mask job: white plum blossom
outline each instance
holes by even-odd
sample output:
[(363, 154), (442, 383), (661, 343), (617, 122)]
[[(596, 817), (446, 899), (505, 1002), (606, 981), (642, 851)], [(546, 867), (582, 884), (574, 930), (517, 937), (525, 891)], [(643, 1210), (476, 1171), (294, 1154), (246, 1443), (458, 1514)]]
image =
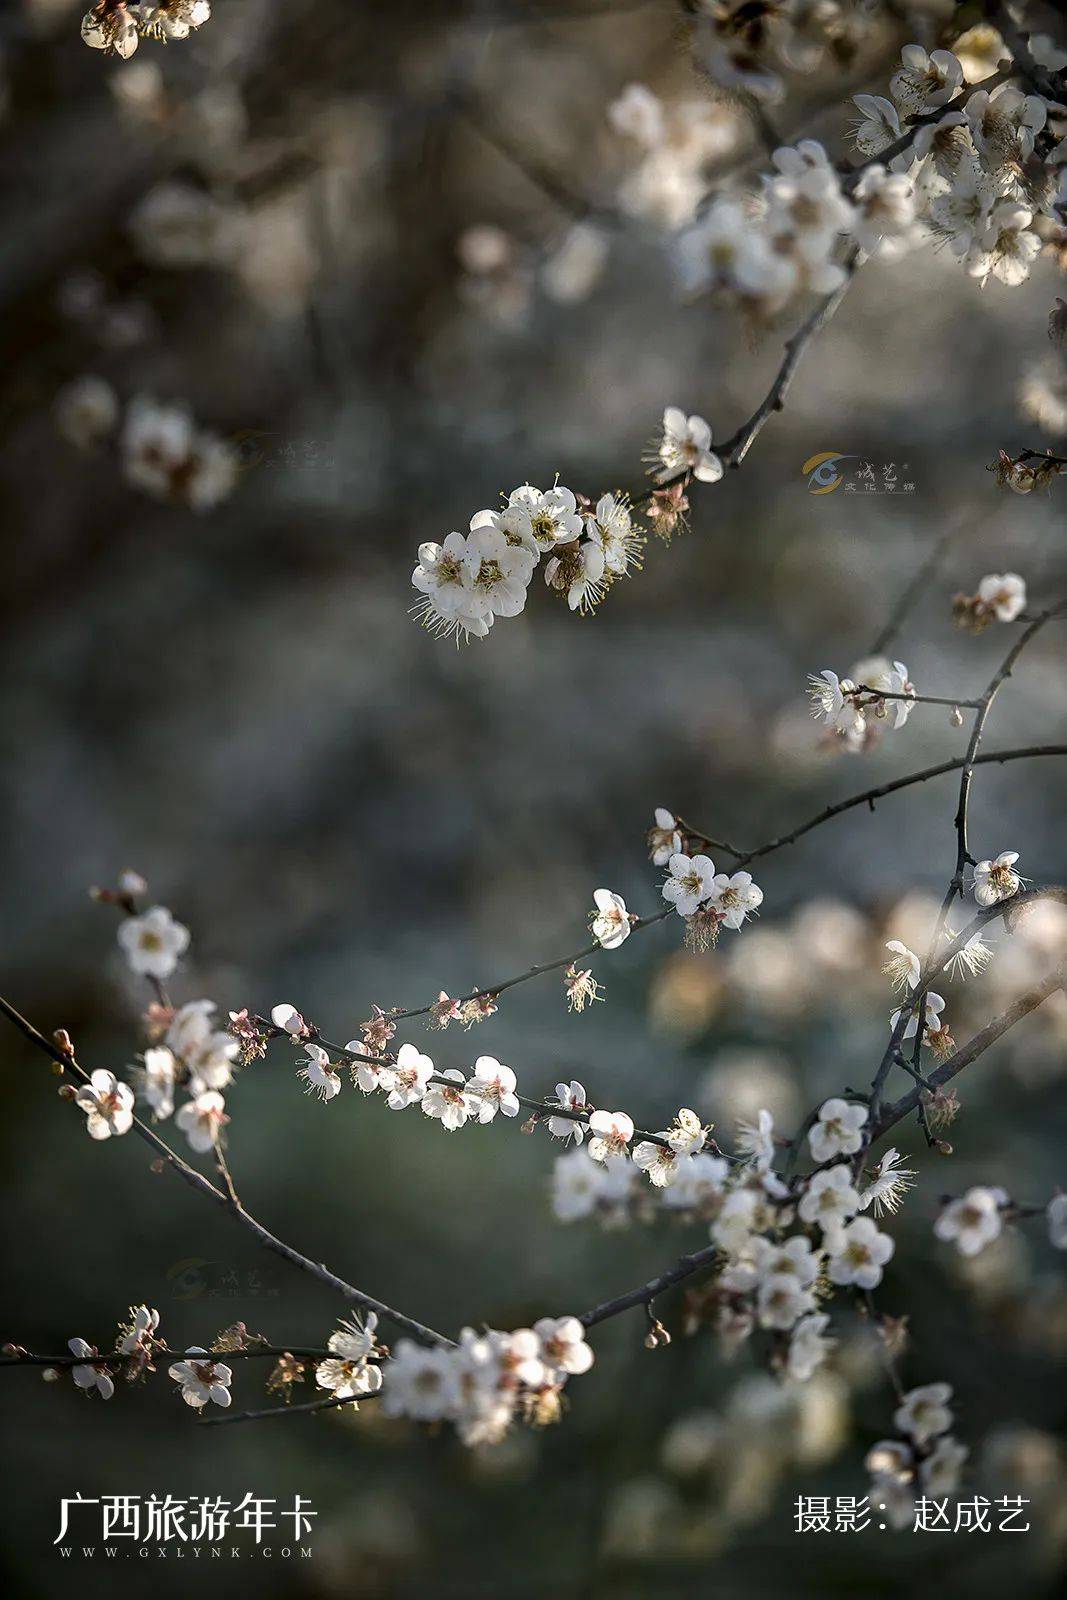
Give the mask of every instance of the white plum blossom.
[(987, 908), (1011, 898), (1017, 894), (1023, 881), (1021, 875), (1014, 869), (1019, 857), (1019, 852), (1005, 851), (992, 860), (987, 859), (978, 862), (974, 868), (973, 892), (977, 905)]
[(840, 1230), (862, 1207), (861, 1197), (853, 1185), (849, 1165), (839, 1162), (831, 1167), (818, 1169), (811, 1175), (798, 1207), (798, 1214), (801, 1220), (810, 1224), (817, 1224), (826, 1235)]
[(1046, 1217), (1050, 1242), (1056, 1249), (1067, 1250), (1067, 1194), (1059, 1193), (1050, 1200), (1046, 1208)]
[(604, 596), (605, 552), (599, 540), (590, 539), (579, 545), (568, 545), (563, 556), (552, 556), (545, 564), (544, 578), (547, 586), (566, 592), (569, 608), (574, 611), (591, 612)]
[(504, 532), (481, 519), (492, 517), (492, 513), (482, 512), (473, 519), (462, 559), (466, 570), (468, 584), (477, 604), (495, 616), (514, 617), (524, 609), (528, 586), (537, 562), (537, 554), (522, 544), (511, 543)]
[(114, 54), (125, 60), (130, 58), (136, 51), (139, 39), (136, 17), (124, 4), (115, 4), (106, 0), (84, 14), (81, 24), (81, 38), (90, 48), (100, 50), (107, 54)]
[(953, 1391), (949, 1383), (937, 1382), (918, 1387), (905, 1394), (893, 1417), (894, 1425), (920, 1448), (948, 1431), (952, 1424), (952, 1415), (949, 1405)]
[(105, 1401), (114, 1395), (114, 1384), (106, 1369), (104, 1362), (99, 1359), (99, 1350), (78, 1336), (67, 1341), (72, 1355), (82, 1358), (82, 1363), (71, 1367), (71, 1375), (75, 1384), (86, 1393), (96, 1390)]
[[(394, 1087), (396, 1080), (395, 1068), (383, 1061), (353, 1061), (351, 1065), (355, 1083), (363, 1093), (368, 1094), (380, 1091), (387, 1092)], [(367, 1053), (367, 1041), (363, 1038), (349, 1040), (345, 1047), (346, 1052), (361, 1055)], [(400, 1048), (417, 1053), (414, 1046), (406, 1045)]]
[(225, 1409), (231, 1402), (230, 1385), (233, 1373), (229, 1366), (215, 1361), (209, 1352), (200, 1347), (190, 1347), (186, 1352), (186, 1360), (170, 1365), (167, 1373), (180, 1387), (181, 1396), (185, 1403), (196, 1410), (202, 1410), (210, 1401)]
[(520, 1103), (515, 1092), (516, 1086), (516, 1076), (513, 1070), (490, 1056), (480, 1056), (475, 1061), (473, 1075), (467, 1087), (478, 1097), (476, 1119), (483, 1124), (493, 1121), (498, 1111), (507, 1117), (513, 1117), (520, 1111)]
[(501, 530), (510, 545), (527, 549), (534, 554), (551, 552), (557, 547), (571, 544), (581, 536), (583, 525), (574, 493), (567, 487), (557, 484), (546, 492), (526, 483), (512, 491), (502, 512), (478, 512), (471, 525), (485, 526), (487, 520)]
[(895, 697), (884, 702), (884, 711), (894, 729), (900, 729), (905, 725), (914, 707), (916, 690), (909, 677), (906, 665), (900, 661), (893, 661), (864, 681), (867, 686), (875, 690)]
[(91, 1074), (89, 1085), (80, 1086), (74, 1097), (76, 1103), (87, 1115), (87, 1130), (91, 1138), (98, 1141), (127, 1133), (133, 1124), (134, 1092), (128, 1085), (118, 1082), (114, 1074), (105, 1069), (98, 1069)]
[(596, 1110), (590, 1115), (588, 1127), (591, 1136), (587, 1154), (594, 1160), (605, 1163), (627, 1159), (629, 1155), (628, 1147), (634, 1133), (634, 1125), (631, 1118), (625, 1113)]
[(674, 1183), (663, 1194), (664, 1203), (671, 1209), (681, 1211), (703, 1211), (721, 1199), (731, 1166), (726, 1158), (702, 1151), (689, 1157), (682, 1163)]
[(691, 858), (680, 852), (669, 857), (669, 875), (662, 887), (663, 898), (673, 904), (678, 914), (683, 917), (691, 915), (715, 893), (716, 876), (713, 862), (708, 856), (701, 854)]
[(603, 552), (604, 574), (608, 580), (625, 577), (633, 568), (640, 566), (645, 539), (633, 526), (631, 508), (627, 497), (606, 493), (598, 499), (593, 512), (585, 516), (585, 528), (588, 540)]
[(890, 93), (908, 116), (924, 114), (948, 103), (962, 87), (963, 69), (956, 56), (947, 50), (939, 49), (929, 54), (918, 44), (908, 44), (901, 49), (901, 66), (890, 81)]
[(591, 922), (591, 930), (594, 937), (604, 949), (616, 949), (631, 933), (631, 919), (622, 896), (607, 889), (601, 888), (594, 891), (595, 910)]
[(533, 1331), (540, 1343), (542, 1361), (554, 1379), (558, 1375), (580, 1375), (588, 1371), (594, 1363), (594, 1354), (585, 1339), (585, 1330), (580, 1320), (572, 1315), (556, 1318), (546, 1317), (534, 1322)]
[[(586, 1092), (584, 1086), (576, 1080), (556, 1083), (555, 1090), (556, 1103), (562, 1108), (573, 1110), (584, 1109), (586, 1105)], [(585, 1135), (585, 1130), (581, 1122), (575, 1118), (559, 1116), (554, 1117), (550, 1116), (547, 1120), (547, 1126), (551, 1136), (564, 1140), (573, 1138), (576, 1144), (581, 1144)]]
[(866, 719), (856, 697), (856, 686), (850, 678), (840, 679), (831, 669), (824, 669), (818, 674), (808, 676), (808, 692), (813, 704), (812, 715), (817, 719), (823, 719), (829, 728), (848, 745), (855, 748), (861, 744), (866, 731)]
[(902, 173), (890, 171), (878, 164), (873, 164), (864, 171), (852, 194), (855, 213), (851, 225), (852, 236), (863, 251), (872, 256), (894, 257), (904, 252), (915, 238), (916, 198), (911, 178)]
[[(924, 1026), (923, 1031), (923, 1043), (928, 1043), (930, 1034), (937, 1033), (944, 1025), (941, 1018), (946, 1002), (943, 996), (933, 991), (927, 991), (922, 1002)], [(913, 1039), (918, 1031), (918, 1010), (913, 1002), (908, 1015), (908, 1020), (901, 1036), (903, 1040)], [(901, 1018), (905, 1013), (903, 1009), (899, 1009), (890, 1014), (890, 1026), (895, 1031)]]
[(760, 1327), (786, 1331), (790, 1330), (801, 1317), (816, 1310), (814, 1295), (793, 1275), (774, 1273), (760, 1282), (757, 1292), (757, 1314)]
[(711, 902), (721, 917), (722, 925), (731, 930), (738, 930), (747, 918), (755, 914), (764, 899), (763, 892), (754, 882), (750, 873), (746, 871), (738, 871), (731, 875), (719, 873), (714, 876)]
[(744, 1121), (739, 1123), (736, 1141), (737, 1149), (759, 1169), (766, 1170), (773, 1165), (775, 1150), (773, 1132), (773, 1117), (770, 1111), (764, 1108), (759, 1110), (755, 1122)]
[(364, 1323), (357, 1317), (342, 1320), (339, 1329), (330, 1335), (326, 1346), (333, 1354), (316, 1365), (315, 1378), (318, 1386), (328, 1390), (338, 1399), (356, 1399), (361, 1396), (375, 1393), (383, 1386), (382, 1370), (372, 1359), (377, 1349), (375, 1334), (378, 1319), (376, 1313), (369, 1312)]
[(796, 1324), (792, 1332), (786, 1363), (786, 1375), (797, 1382), (807, 1382), (824, 1362), (837, 1341), (825, 1335), (830, 1319), (826, 1313), (811, 1313), (802, 1317)]
[(312, 1042), (307, 1042), (304, 1047), (308, 1058), (307, 1062), (298, 1071), (297, 1075), (305, 1080), (307, 1093), (312, 1093), (324, 1101), (332, 1099), (340, 1092), (341, 1082), (339, 1074), (335, 1066), (331, 1064), (328, 1052), (320, 1046)]
[(442, 637), (484, 637), (492, 626), (493, 614), (485, 593), (475, 589), (471, 562), (467, 561), (468, 547), (467, 536), (451, 531), (441, 544), (425, 542), (419, 546), (419, 560), (412, 574), (412, 586), (424, 597), (414, 610), (428, 630)]
[(555, 1161), (552, 1176), (551, 1200), (553, 1213), (558, 1221), (568, 1223), (584, 1219), (594, 1214), (599, 1207), (609, 1207), (626, 1199), (630, 1190), (632, 1171), (628, 1163), (622, 1162), (606, 1165), (591, 1159), (585, 1149), (573, 1148)]
[(963, 1195), (944, 1206), (934, 1225), (934, 1233), (940, 1240), (954, 1243), (962, 1256), (969, 1257), (976, 1255), (1001, 1234), (1003, 1226), (1002, 1209), (1008, 1198), (1003, 1189), (980, 1186), (974, 1186)]
[(119, 925), (117, 937), (131, 970), (136, 974), (163, 980), (172, 974), (190, 942), (189, 930), (174, 919), (170, 911), (162, 906), (155, 906), (140, 916), (126, 918)]
[(779, 1245), (771, 1245), (766, 1241), (761, 1241), (768, 1247), (762, 1252), (759, 1264), (760, 1281), (772, 1277), (787, 1276), (795, 1279), (802, 1289), (811, 1289), (818, 1277), (821, 1263), (821, 1256), (815, 1253), (810, 1239), (801, 1234), (795, 1234)]
[(142, 0), (137, 8), (142, 32), (147, 36), (157, 37), (167, 41), (184, 39), (210, 19), (211, 13), (211, 0)]
[(962, 1467), (969, 1453), (967, 1448), (954, 1439), (946, 1436), (939, 1439), (935, 1447), (919, 1466), (919, 1474), (924, 1493), (929, 1497), (940, 1500), (952, 1495), (958, 1489)]
[(123, 470), (128, 481), (158, 500), (182, 502), (197, 511), (207, 511), (229, 495), (237, 480), (238, 460), (232, 447), (214, 434), (198, 431), (188, 406), (177, 404), (162, 404), (142, 394), (129, 402), (120, 442)]
[(204, 1092), (180, 1107), (175, 1116), (175, 1123), (185, 1134), (192, 1149), (198, 1153), (204, 1153), (216, 1146), (221, 1130), (229, 1120), (225, 1112), (225, 1101), (221, 1094), (213, 1090)]
[(918, 986), (921, 975), (921, 963), (918, 955), (902, 942), (894, 939), (887, 942), (885, 948), (893, 953), (891, 958), (883, 967), (882, 971), (889, 976), (894, 987), (902, 990), (914, 989)]
[(1013, 85), (1002, 84), (991, 92), (979, 89), (969, 96), (964, 112), (974, 146), (987, 169), (994, 173), (1007, 165), (1022, 166), (1033, 153), (1036, 137), (1046, 125), (1047, 105), (1039, 95), (1025, 95)]
[(470, 1117), (477, 1117), (479, 1113), (479, 1097), (470, 1091), (459, 1069), (449, 1069), (437, 1076), (450, 1081), (430, 1083), (422, 1096), (421, 1107), (424, 1114), (433, 1119), (439, 1120), (446, 1131), (455, 1131), (464, 1126)]
[(608, 119), (615, 132), (631, 138), (648, 149), (653, 149), (661, 143), (665, 134), (664, 108), (661, 100), (646, 84), (630, 83), (608, 107)]
[(695, 1112), (687, 1108), (681, 1108), (677, 1113), (671, 1126), (664, 1135), (673, 1149), (680, 1155), (688, 1157), (693, 1156), (703, 1149), (708, 1131)]
[(118, 399), (110, 384), (95, 375), (88, 374), (71, 381), (58, 392), (53, 403), (53, 415), (59, 432), (82, 452), (91, 450), (111, 434), (117, 426), (120, 412)]
[(930, 204), (930, 219), (936, 230), (947, 239), (954, 254), (962, 258), (967, 257), (976, 241), (984, 236), (996, 197), (996, 188), (991, 177), (973, 164), (963, 167), (949, 189), (934, 196)]
[(655, 474), (657, 481), (662, 483), (684, 473), (690, 474), (699, 481), (713, 483), (721, 480), (724, 470), (723, 463), (712, 449), (712, 429), (705, 419), (697, 415), (687, 416), (679, 407), (669, 406), (664, 410), (662, 435), (657, 447), (657, 457), (660, 465)]
[(232, 1080), (232, 1066), (240, 1052), (240, 1042), (227, 1030), (217, 1029), (214, 1025), (215, 1003), (209, 1000), (186, 1002), (176, 1011), (165, 1036), (165, 1043), (181, 1060), (190, 1074), (190, 1093), (194, 1095), (204, 1089), (224, 1089)]
[(156, 1120), (164, 1120), (170, 1117), (174, 1109), (174, 1094), (178, 1069), (178, 1064), (172, 1051), (166, 1047), (152, 1047), (145, 1050), (143, 1058), (143, 1076), (140, 1080), (143, 1087), (143, 1094)]
[(1042, 238), (1032, 227), (1034, 216), (1032, 210), (1009, 199), (996, 202), (983, 228), (975, 233), (965, 263), (968, 274), (985, 282), (990, 274), (1008, 286), (1018, 286), (1028, 278), (1033, 264), (1042, 249)]
[(832, 1283), (842, 1285), (853, 1284), (864, 1290), (874, 1289), (882, 1280), (884, 1266), (893, 1255), (895, 1246), (891, 1237), (879, 1231), (873, 1220), (865, 1215), (853, 1220), (827, 1239), (828, 1253), (827, 1273)]
[(870, 1208), (875, 1218), (885, 1214), (894, 1214), (898, 1210), (904, 1195), (911, 1187), (915, 1172), (901, 1165), (903, 1159), (895, 1148), (889, 1148), (880, 1159), (871, 1176), (860, 1195), (859, 1208), (862, 1212)]
[(118, 1352), (125, 1356), (136, 1358), (142, 1364), (148, 1360), (151, 1355), (161, 1318), (159, 1311), (144, 1305), (131, 1308), (131, 1322), (125, 1330), (117, 1346)]
[[(681, 1168), (689, 1158), (681, 1154), (668, 1143), (659, 1143), (643, 1139), (633, 1149), (632, 1158), (635, 1165), (647, 1175), (651, 1184), (657, 1188), (668, 1188), (676, 1181)], [(658, 1136), (666, 1140), (665, 1132)]]
[(867, 1106), (848, 1102), (838, 1097), (832, 1097), (823, 1103), (819, 1110), (817, 1119), (807, 1133), (812, 1157), (819, 1165), (858, 1152), (863, 1142), (862, 1130), (867, 1122), (869, 1113)]
[(440, 1347), (426, 1348), (405, 1337), (399, 1340), (384, 1372), (382, 1410), (386, 1416), (406, 1416), (419, 1421), (439, 1421), (451, 1414), (459, 1400), (458, 1373), (447, 1349)]
[(986, 574), (980, 581), (977, 592), (984, 608), (998, 621), (1007, 623), (1015, 620), (1025, 610), (1027, 602), (1027, 592), (1025, 580), (1018, 574), (1009, 572), (1004, 574)]
[(291, 1004), (281, 1003), (273, 1007), (270, 1013), (272, 1024), (295, 1040), (305, 1037), (309, 1031), (308, 1025), (303, 1017)]
[(649, 830), (648, 841), (653, 864), (661, 867), (667, 865), (672, 855), (681, 854), (682, 836), (673, 814), (664, 807), (656, 807), (654, 814), (654, 827)]
[(398, 1050), (392, 1083), (388, 1087), (388, 1107), (393, 1110), (400, 1110), (422, 1101), (434, 1072), (434, 1065), (429, 1056), (419, 1052), (413, 1044), (405, 1043)]
[(861, 120), (852, 128), (852, 137), (857, 149), (865, 156), (869, 157), (877, 155), (900, 138), (902, 133), (899, 115), (891, 100), (884, 97), (862, 93), (853, 96), (853, 102), (861, 114)]

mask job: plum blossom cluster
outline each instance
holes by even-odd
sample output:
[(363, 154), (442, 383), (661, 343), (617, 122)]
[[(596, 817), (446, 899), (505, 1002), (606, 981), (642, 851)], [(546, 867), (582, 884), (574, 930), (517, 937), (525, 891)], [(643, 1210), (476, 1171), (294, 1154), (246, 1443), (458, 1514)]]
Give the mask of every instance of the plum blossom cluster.
[(721, 928), (738, 931), (749, 917), (756, 915), (763, 900), (763, 892), (746, 870), (731, 874), (717, 873), (710, 857), (700, 854), (691, 857), (680, 850), (667, 858), (668, 875), (662, 886), (662, 896), (685, 922), (687, 943), (695, 950), (701, 951), (716, 943)]
[(1019, 618), (1026, 608), (1027, 596), (1025, 580), (1016, 573), (984, 575), (973, 595), (958, 593), (953, 600), (953, 612), (958, 625), (976, 633), (982, 631), (993, 622), (1011, 623)]
[(841, 0), (821, 0), (817, 6), (801, 0), (720, 0), (696, 8), (695, 48), (699, 62), (713, 82), (730, 92), (740, 92), (766, 104), (775, 104), (785, 95), (785, 73), (810, 74), (829, 60), (838, 71), (846, 68), (870, 30), (872, 15)]
[(186, 39), (211, 18), (210, 0), (125, 0), (100, 0), (81, 19), (81, 37), (89, 47), (127, 60), (134, 54), (142, 38), (168, 42)]
[(52, 412), (61, 435), (86, 454), (114, 441), (124, 477), (130, 484), (155, 499), (205, 513), (229, 497), (236, 484), (240, 462), (233, 447), (217, 434), (198, 427), (188, 407), (181, 403), (164, 403), (141, 394), (128, 403), (123, 417), (120, 401), (110, 384), (91, 373), (73, 380), (57, 394)]
[(934, 1234), (941, 1241), (952, 1244), (961, 1255), (969, 1258), (979, 1254), (1002, 1234), (1005, 1224), (1036, 1214), (1044, 1215), (1050, 1243), (1057, 1249), (1067, 1249), (1067, 1195), (1057, 1192), (1045, 1207), (1021, 1207), (999, 1186), (975, 1185), (956, 1198), (946, 1199), (934, 1224)]
[(531, 580), (543, 558), (543, 576), (548, 587), (565, 598), (571, 610), (586, 614), (594, 609), (611, 586), (641, 566), (645, 538), (636, 525), (630, 499), (624, 494), (603, 494), (594, 505), (559, 483), (544, 491), (527, 484), (512, 491), (500, 510), (481, 510), (471, 520), (468, 533), (450, 533), (442, 544), (423, 543), (411, 583), (422, 596), (415, 613), (432, 632), (461, 639), (486, 636), (497, 617), (515, 617), (524, 609)]
[[(208, 999), (191, 1000), (177, 1007), (171, 1005), (161, 985), (171, 975), (190, 944), (189, 930), (163, 905), (138, 913), (135, 897), (147, 887), (138, 874), (125, 873), (117, 891), (93, 891), (97, 899), (116, 902), (128, 913), (119, 924), (117, 940), (132, 973), (150, 980), (158, 998), (147, 1014), (152, 1041), (131, 1073), (132, 1085), (118, 1081), (113, 1073), (100, 1069), (72, 1095), (75, 1103), (85, 1112), (90, 1137), (101, 1140), (128, 1132), (133, 1124), (135, 1100), (140, 1099), (155, 1123), (173, 1118), (194, 1152), (203, 1154), (216, 1148), (229, 1118), (221, 1091), (231, 1084), (241, 1051), (241, 1040), (229, 1029), (218, 1025), (215, 1003)], [(176, 1096), (186, 1097), (176, 1111)]]
[(936, 50), (929, 54), (919, 45), (907, 45), (901, 52), (901, 66), (889, 83), (890, 98), (868, 95), (856, 97), (862, 118), (853, 136), (861, 153), (870, 158), (898, 145), (914, 119), (923, 119), (908, 147), (891, 161), (904, 182), (910, 181), (925, 236), (946, 244), (972, 277), (984, 282), (991, 276), (1012, 287), (1025, 281), (1043, 244), (1036, 219), (1060, 220), (1062, 165), (1066, 156), (1062, 105), (1006, 82), (965, 90), (963, 64), (950, 50)]
[(652, 532), (666, 542), (685, 521), (688, 504), (685, 491), (691, 482), (715, 483), (724, 476), (724, 460), (714, 451), (712, 428), (705, 418), (668, 405), (647, 462), (656, 487), (635, 500), (625, 491), (604, 492), (595, 502), (559, 483), (544, 491), (527, 483), (511, 491), (499, 510), (483, 509), (470, 520), (468, 533), (451, 532), (442, 543), (426, 542), (419, 546), (419, 561), (412, 574), (412, 585), (422, 597), (413, 612), (432, 633), (461, 640), (486, 637), (497, 617), (513, 618), (524, 610), (532, 577), (541, 563), (544, 581), (575, 613), (590, 614), (614, 585), (642, 567), (647, 535), (636, 519), (643, 514)]
[(838, 741), (844, 749), (854, 753), (870, 748), (881, 732), (904, 728), (914, 707), (916, 691), (903, 662), (875, 656), (857, 662), (847, 677), (840, 677), (828, 668), (809, 677), (809, 696), (812, 702), (812, 715), (824, 725), (832, 739)]
[[(1025, 281), (1046, 237), (1062, 232), (1067, 122), (1062, 96), (1052, 92), (1062, 75), (1063, 53), (1030, 38), (1052, 70), (1018, 68), (999, 34), (989, 28), (981, 50), (960, 44), (962, 59), (950, 51), (906, 44), (886, 94), (858, 93), (850, 136), (861, 162), (833, 164), (822, 144), (810, 138), (773, 150), (772, 167), (755, 192), (729, 184), (709, 198), (698, 194), (700, 162), (688, 168), (674, 211), (679, 275), (686, 292), (724, 292), (752, 315), (767, 320), (803, 291), (833, 295), (860, 258), (897, 259), (922, 243), (946, 244), (974, 278), (1017, 285)], [(773, 101), (782, 94), (781, 61), (813, 67), (828, 50), (837, 63), (846, 38), (853, 48), (857, 10), (830, 5), (719, 5), (701, 8), (696, 31), (696, 57), (714, 82), (758, 101)], [(649, 165), (664, 145), (665, 109), (645, 85), (631, 85), (608, 111), (612, 125), (644, 145)], [(1025, 469), (1016, 487), (1033, 487)], [(798, 27), (806, 40), (797, 51)]]
[[(1014, 458), (1001, 448), (997, 460), (986, 469), (995, 473), (997, 484), (1019, 494), (1029, 494), (1039, 487), (1051, 491), (1052, 480), (1063, 472), (1067, 464), (1067, 460), (1050, 452), (1040, 453), (1029, 450)], [(1035, 386), (1030, 384), (1027, 388), (1025, 410), (1034, 409)], [(961, 619), (967, 626), (965, 614)]]
[[(78, 1389), (88, 1394), (95, 1394), (105, 1400), (111, 1399), (115, 1391), (114, 1379), (121, 1374), (127, 1382), (134, 1383), (154, 1368), (153, 1361), (156, 1354), (167, 1347), (158, 1334), (160, 1315), (158, 1311), (143, 1304), (130, 1308), (127, 1321), (120, 1323), (113, 1350), (104, 1353), (80, 1337), (70, 1338), (68, 1348), (74, 1360), (66, 1362), (63, 1366), (45, 1367), (42, 1372), (46, 1382), (55, 1383), (67, 1370)], [(13, 1346), (12, 1353), (23, 1353)]]
[(867, 1454), (866, 1465), (871, 1477), (871, 1495), (895, 1529), (911, 1527), (916, 1493), (939, 1499), (952, 1495), (959, 1485), (960, 1473), (969, 1451), (949, 1433), (954, 1423), (951, 1409), (952, 1389), (948, 1383), (934, 1382), (905, 1392), (893, 1417), (899, 1436), (878, 1441)]
[(563, 1391), (569, 1377), (586, 1373), (595, 1361), (581, 1322), (574, 1316), (541, 1318), (531, 1327), (512, 1332), (463, 1330), (456, 1347), (428, 1347), (401, 1338), (385, 1369), (381, 1408), (386, 1415), (429, 1423), (451, 1422), (463, 1443), (471, 1445), (499, 1442), (516, 1419), (543, 1426), (560, 1419)]
[[(861, 1150), (868, 1108), (833, 1099), (825, 1101), (809, 1134), (810, 1152), (819, 1165), (808, 1177), (787, 1181), (774, 1170), (778, 1147), (771, 1113), (765, 1109), (738, 1127), (735, 1157), (707, 1147), (709, 1131), (692, 1112), (683, 1110), (655, 1144), (644, 1140), (632, 1149), (633, 1123), (624, 1113), (594, 1113), (588, 1121), (589, 1143), (580, 1149), (583, 1129), (574, 1134), (575, 1147), (556, 1160), (552, 1180), (552, 1207), (558, 1220), (567, 1223), (594, 1217), (610, 1228), (666, 1214), (707, 1223), (716, 1273), (702, 1297), (703, 1313), (730, 1352), (759, 1330), (770, 1336), (772, 1361), (793, 1378), (806, 1382), (834, 1347), (825, 1302), (838, 1288), (868, 1292), (878, 1286), (895, 1247), (875, 1219), (896, 1211), (914, 1176), (892, 1148), (861, 1178), (854, 1175), (852, 1158)], [(638, 1186), (641, 1172), (649, 1181), (649, 1189)], [(581, 1084), (568, 1087), (584, 1096)]]

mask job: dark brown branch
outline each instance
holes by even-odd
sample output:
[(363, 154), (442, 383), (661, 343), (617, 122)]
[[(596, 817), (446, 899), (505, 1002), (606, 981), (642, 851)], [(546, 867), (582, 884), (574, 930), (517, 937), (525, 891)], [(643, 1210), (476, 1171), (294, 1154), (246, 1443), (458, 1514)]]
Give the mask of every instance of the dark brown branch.
[(839, 287), (821, 299), (814, 310), (786, 342), (784, 359), (767, 394), (748, 420), (717, 451), (725, 463), (732, 468), (739, 468), (769, 419), (784, 408), (793, 381), (807, 346), (831, 320), (850, 288), (857, 265), (859, 251), (851, 246), (844, 263), (845, 278)]
[[(895, 792), (959, 769), (967, 763), (965, 757), (954, 758), (852, 795), (843, 801), (833, 803), (789, 832), (746, 852), (685, 826), (685, 831), (693, 841), (724, 851), (733, 857), (738, 865), (743, 865), (795, 842), (804, 835), (832, 818), (865, 803), (873, 808), (875, 802)], [(1000, 764), (1016, 760), (1067, 754), (1067, 744), (1029, 746), (1003, 751), (978, 754), (971, 765), (991, 763)]]
[[(560, 969), (593, 955), (602, 952), (603, 948), (597, 940), (575, 952), (547, 963), (536, 964), (522, 973), (496, 984), (475, 989), (457, 999), (458, 1004), (466, 1004), (480, 999), (495, 998), (507, 990), (540, 975)], [(386, 1013), (391, 1022), (430, 1014), (433, 1004), (405, 1010), (396, 1010)], [(672, 912), (673, 906), (661, 911), (634, 921), (631, 926), (631, 932), (663, 921)]]
[(216, 1426), (302, 1415), (348, 1406), (358, 1407), (359, 1403), (375, 1398), (374, 1394), (340, 1398), (334, 1394), (320, 1399), (288, 1406), (284, 1405), (236, 1413), (224, 1412), (202, 1417), (197, 1426), (203, 1427)]
[(713, 1244), (682, 1258), (671, 1268), (636, 1288), (592, 1308), (578, 1318), (585, 1327), (591, 1327), (638, 1305), (648, 1307), (664, 1291), (710, 1265), (721, 1252), (718, 1246)]

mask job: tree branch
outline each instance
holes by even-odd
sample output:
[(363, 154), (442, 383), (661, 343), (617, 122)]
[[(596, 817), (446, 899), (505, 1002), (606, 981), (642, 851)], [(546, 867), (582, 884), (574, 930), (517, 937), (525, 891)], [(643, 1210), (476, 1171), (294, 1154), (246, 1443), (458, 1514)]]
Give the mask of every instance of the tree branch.
[[(342, 1295), (345, 1299), (385, 1318), (424, 1344), (451, 1345), (452, 1341), (436, 1331), (356, 1288), (321, 1263), (316, 1263), (272, 1233), (246, 1210), (241, 1202), (224, 1193), (178, 1155), (147, 1125), (135, 1116), (132, 1128), (184, 1181), (219, 1205), (255, 1236), (261, 1245)], [(35, 1046), (83, 1083), (90, 1083), (90, 1076), (72, 1056), (47, 1039), (4, 998), (0, 995), (0, 1010)]]

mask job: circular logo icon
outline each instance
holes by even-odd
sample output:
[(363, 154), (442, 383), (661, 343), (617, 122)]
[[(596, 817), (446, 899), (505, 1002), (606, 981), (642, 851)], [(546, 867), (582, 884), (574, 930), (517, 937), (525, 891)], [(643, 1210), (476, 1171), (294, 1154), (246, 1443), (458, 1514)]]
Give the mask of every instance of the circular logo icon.
[(808, 458), (801, 468), (802, 473), (808, 480), (807, 487), (810, 494), (825, 495), (839, 488), (844, 479), (838, 470), (838, 463), (851, 457), (834, 451), (824, 451), (816, 454)]

